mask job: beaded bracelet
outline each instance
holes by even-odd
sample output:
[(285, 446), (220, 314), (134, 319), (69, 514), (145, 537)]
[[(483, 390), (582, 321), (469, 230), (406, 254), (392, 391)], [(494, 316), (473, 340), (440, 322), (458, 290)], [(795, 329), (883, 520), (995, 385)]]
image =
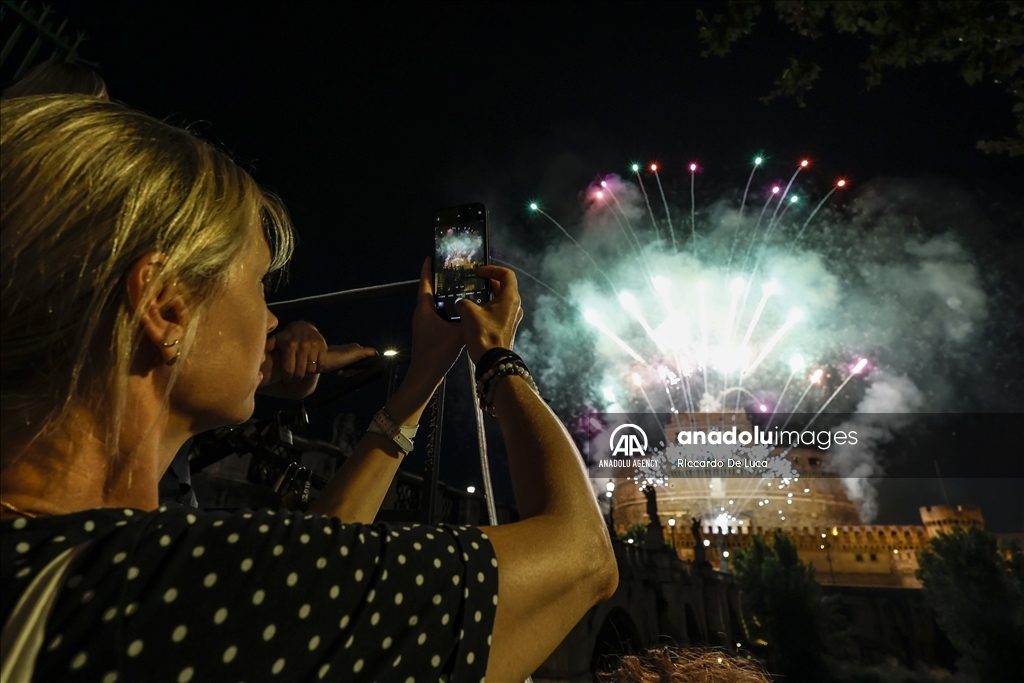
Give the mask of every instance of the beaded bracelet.
[(496, 385), (502, 377), (513, 375), (522, 377), (533, 391), (539, 395), (539, 390), (528, 369), (521, 359), (517, 357), (513, 360), (503, 360), (486, 372), (476, 384), (476, 389), (482, 410), (493, 417), (495, 417), (493, 402)]
[(523, 363), (522, 358), (509, 349), (501, 347), (494, 347), (484, 352), (481, 356), (476, 364), (475, 377), (476, 381), (480, 381), (484, 374), (498, 364), (510, 360), (514, 360)]

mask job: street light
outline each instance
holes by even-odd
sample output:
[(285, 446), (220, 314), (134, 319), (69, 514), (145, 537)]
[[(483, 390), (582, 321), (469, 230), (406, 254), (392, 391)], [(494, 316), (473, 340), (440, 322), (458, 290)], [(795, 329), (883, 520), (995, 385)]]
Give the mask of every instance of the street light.
[(668, 519), (668, 524), (670, 528), (671, 532), (672, 544), (674, 549), (678, 550), (676, 543), (675, 534), (676, 518), (672, 517)]
[(609, 507), (608, 514), (608, 527), (613, 539), (617, 536), (617, 532), (614, 521), (614, 500), (613, 493), (615, 489), (615, 483), (612, 481), (608, 481), (605, 486), (606, 491), (605, 495), (608, 500)]

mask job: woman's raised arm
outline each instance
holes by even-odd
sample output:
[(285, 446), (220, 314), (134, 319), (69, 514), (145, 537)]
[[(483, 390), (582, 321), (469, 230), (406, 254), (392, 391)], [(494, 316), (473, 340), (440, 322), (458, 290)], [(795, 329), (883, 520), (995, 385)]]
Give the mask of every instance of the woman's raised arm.
[[(558, 418), (523, 377), (509, 375), (497, 381), (492, 402), (505, 439), (520, 522), (486, 529), (498, 560), (499, 597), (487, 674), (490, 681), (523, 681), (546, 659), (590, 607), (613, 594), (617, 584), (617, 568), (610, 540), (578, 450)], [(490, 266), (477, 270), (480, 275), (491, 278), (495, 299), (481, 308), (465, 301), (459, 305), (468, 351), (475, 362), (486, 350), (499, 346), (510, 349), (516, 325), (522, 317), (514, 273), (507, 269)]]

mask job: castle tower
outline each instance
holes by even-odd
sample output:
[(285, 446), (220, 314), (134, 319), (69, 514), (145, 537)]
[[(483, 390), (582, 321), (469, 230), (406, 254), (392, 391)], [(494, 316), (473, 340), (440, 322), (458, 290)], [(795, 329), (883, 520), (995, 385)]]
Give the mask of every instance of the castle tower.
[[(698, 476), (689, 476), (692, 472), (670, 472), (664, 486), (658, 488), (658, 509), (663, 520), (675, 519), (679, 529), (689, 529), (692, 517), (699, 519), (703, 528), (721, 528), (742, 534), (746, 529), (802, 528), (806, 527), (855, 525), (861, 523), (856, 507), (846, 495), (840, 479), (826, 475), (829, 453), (809, 448), (792, 448), (785, 457), (799, 478), (785, 482), (780, 479), (763, 479), (759, 476), (736, 476), (736, 472), (725, 468), (703, 472)], [(735, 427), (738, 432), (752, 433), (753, 427), (743, 411), (728, 411), (719, 413), (677, 413), (664, 429), (667, 444), (675, 444), (680, 431), (727, 431)], [(614, 509), (615, 525), (621, 531), (636, 523), (647, 524), (646, 500), (636, 484), (627, 479), (616, 480)], [(777, 447), (771, 454), (778, 456), (783, 450)]]
[(929, 538), (934, 538), (945, 533), (950, 533), (953, 529), (958, 527), (964, 530), (973, 527), (984, 530), (984, 520), (980, 507), (971, 505), (934, 505), (919, 508), (920, 515), (927, 532)]

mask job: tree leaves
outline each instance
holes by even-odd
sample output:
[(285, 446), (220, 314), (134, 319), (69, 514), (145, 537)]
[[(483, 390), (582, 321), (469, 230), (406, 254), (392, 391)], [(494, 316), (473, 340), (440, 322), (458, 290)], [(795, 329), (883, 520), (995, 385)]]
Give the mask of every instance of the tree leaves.
[(919, 557), (918, 576), (922, 581), (925, 594), (936, 614), (937, 621), (961, 656), (959, 667), (983, 681), (1014, 680), (1024, 669), (1024, 653), (1019, 646), (1024, 640), (1024, 575), (1024, 556), (1019, 549), (1001, 553), (994, 537), (976, 528), (965, 530), (955, 527), (952, 533), (944, 534), (932, 540), (930, 550)]
[[(989, 82), (1000, 86), (1019, 102), (1012, 108), (1018, 122), (1013, 133), (998, 141), (980, 141), (977, 148), (990, 153), (1024, 154), (1024, 77), (1024, 3), (1019, 0), (942, 0), (935, 2), (905, 2), (901, 0), (814, 0), (778, 0), (773, 3), (779, 21), (799, 35), (814, 42), (829, 32), (826, 19), (831, 19), (831, 30), (855, 36), (868, 46), (868, 57), (860, 66), (866, 73), (866, 88), (877, 87), (887, 69), (901, 69), (936, 63), (957, 64), (962, 78), (970, 85)], [(697, 11), (700, 39), (707, 47), (701, 55), (726, 56), (735, 42), (752, 33), (761, 11), (761, 3), (744, 0), (729, 0), (726, 13), (714, 15), (709, 19), (701, 9)], [(769, 93), (761, 99), (766, 103), (780, 96), (793, 97), (801, 107), (805, 106), (804, 98), (820, 75), (821, 68), (809, 58), (790, 57), (788, 65)]]

